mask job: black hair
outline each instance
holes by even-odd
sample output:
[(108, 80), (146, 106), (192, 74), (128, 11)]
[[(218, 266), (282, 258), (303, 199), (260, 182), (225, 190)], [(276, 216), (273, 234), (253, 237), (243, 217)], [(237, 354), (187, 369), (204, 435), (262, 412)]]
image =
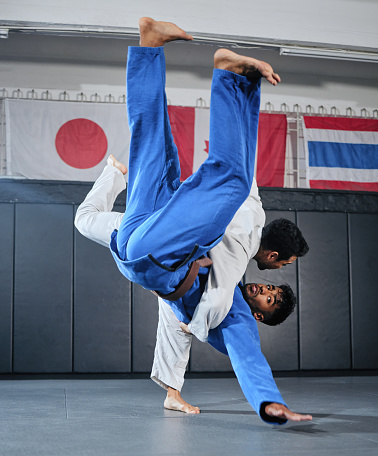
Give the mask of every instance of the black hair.
[(279, 286), (282, 290), (282, 301), (278, 307), (277, 307), (273, 313), (268, 319), (264, 318), (263, 323), (264, 323), (270, 326), (275, 326), (281, 323), (286, 320), (289, 315), (293, 312), (296, 305), (296, 298), (290, 286), (285, 284)]
[(301, 257), (303, 256), (308, 252), (309, 248), (307, 243), (298, 227), (292, 222), (284, 218), (280, 218), (273, 221), (264, 227), (262, 232), (261, 245), (264, 250), (269, 250), (278, 252), (279, 256), (276, 260), (289, 260), (292, 256)]

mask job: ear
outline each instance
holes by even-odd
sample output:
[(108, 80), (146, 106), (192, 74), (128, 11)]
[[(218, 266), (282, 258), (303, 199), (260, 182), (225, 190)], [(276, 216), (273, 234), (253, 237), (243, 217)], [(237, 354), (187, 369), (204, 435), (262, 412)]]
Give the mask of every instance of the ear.
[(276, 261), (279, 255), (280, 254), (276, 251), (270, 251), (270, 253), (268, 255), (268, 259), (271, 260)]
[(253, 315), (256, 320), (259, 321), (263, 322), (264, 318), (264, 315), (261, 313), (257, 312), (253, 312)]

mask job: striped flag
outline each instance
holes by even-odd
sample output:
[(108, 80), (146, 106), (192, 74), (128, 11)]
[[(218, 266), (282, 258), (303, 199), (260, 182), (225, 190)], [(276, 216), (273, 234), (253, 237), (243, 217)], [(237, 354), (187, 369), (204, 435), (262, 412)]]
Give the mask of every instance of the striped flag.
[(372, 119), (328, 117), (303, 116), (303, 126), (307, 164), (307, 179), (309, 188), (369, 191), (378, 191), (378, 119)]

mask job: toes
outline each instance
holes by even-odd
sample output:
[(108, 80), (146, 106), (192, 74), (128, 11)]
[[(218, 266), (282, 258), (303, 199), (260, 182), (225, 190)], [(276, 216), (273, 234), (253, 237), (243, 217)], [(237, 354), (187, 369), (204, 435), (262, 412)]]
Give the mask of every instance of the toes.
[(184, 407), (183, 410), (185, 413), (194, 414), (199, 414), (200, 412), (199, 408), (198, 407), (188, 406), (189, 407)]
[(266, 77), (266, 78), (271, 84), (275, 86), (282, 81), (279, 75), (275, 73), (271, 72), (273, 73)]

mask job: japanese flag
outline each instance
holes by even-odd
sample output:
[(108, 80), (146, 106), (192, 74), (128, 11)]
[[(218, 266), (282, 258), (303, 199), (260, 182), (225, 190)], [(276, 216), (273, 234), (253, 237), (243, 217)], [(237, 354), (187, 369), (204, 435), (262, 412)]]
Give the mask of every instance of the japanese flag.
[(18, 176), (33, 179), (63, 180), (84, 181), (95, 181), (101, 172), (106, 161), (107, 155), (114, 154), (118, 160), (127, 164), (130, 138), (125, 105), (121, 104), (114, 104), (67, 102), (40, 100), (12, 100), (5, 101), (6, 122), (7, 175)]

